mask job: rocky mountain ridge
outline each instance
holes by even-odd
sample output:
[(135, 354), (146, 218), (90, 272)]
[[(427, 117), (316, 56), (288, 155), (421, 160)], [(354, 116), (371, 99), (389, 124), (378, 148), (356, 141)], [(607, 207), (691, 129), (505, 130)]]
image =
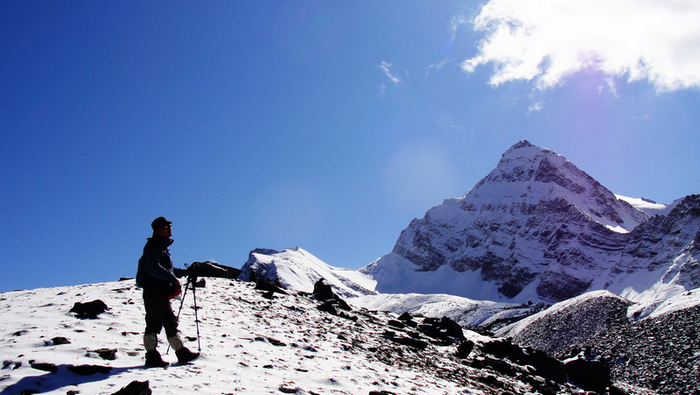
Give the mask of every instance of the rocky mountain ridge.
[(676, 293), (700, 286), (698, 260), (700, 248), (700, 197), (692, 195), (676, 202), (668, 214), (652, 215), (647, 211), (637, 209), (600, 184), (561, 155), (523, 140), (506, 151), (495, 169), (461, 198), (451, 199), (429, 210), (423, 218), (413, 220), (399, 237), (392, 252), (360, 270), (377, 281), (375, 291), (387, 293), (448, 293), (474, 299), (509, 301), (517, 303), (562, 301), (589, 291), (608, 289), (633, 300), (656, 285), (661, 301), (669, 292)]

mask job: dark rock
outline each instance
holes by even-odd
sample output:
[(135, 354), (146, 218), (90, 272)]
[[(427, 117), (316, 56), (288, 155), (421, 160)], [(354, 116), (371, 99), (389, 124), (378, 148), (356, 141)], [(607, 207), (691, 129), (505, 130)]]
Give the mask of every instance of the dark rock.
[(428, 347), (428, 343), (422, 340), (402, 336), (398, 337), (394, 336), (395, 337), (388, 337), (388, 339), (396, 343), (412, 347), (418, 349), (422, 350)]
[(55, 373), (58, 371), (58, 367), (54, 364), (48, 363), (30, 363), (32, 364), (30, 366), (34, 369)]
[(94, 350), (94, 352), (98, 354), (102, 359), (109, 360), (115, 360), (116, 358), (117, 349), (113, 349), (104, 348), (100, 349)]
[(552, 357), (541, 351), (533, 350), (527, 350), (527, 352), (522, 359), (518, 362), (523, 365), (529, 365), (534, 367), (536, 373), (541, 376), (552, 380), (558, 383), (566, 383), (567, 379), (563, 362), (560, 361), (553, 357)]
[(457, 348), (457, 354), (459, 358), (467, 358), (473, 350), (474, 346), (475, 345), (473, 341), (468, 340), (459, 344)]
[(71, 308), (70, 312), (76, 313), (76, 317), (82, 319), (96, 319), (98, 315), (104, 312), (108, 309), (107, 305), (102, 301), (98, 299), (87, 303), (76, 302), (72, 308)]
[(133, 381), (126, 386), (122, 388), (118, 391), (111, 395), (150, 395), (153, 393), (149, 387), (149, 382), (147, 381), (141, 382), (137, 381)]
[(71, 344), (71, 343), (67, 338), (63, 337), (55, 337), (51, 339), (51, 342), (55, 345), (60, 345)]
[(588, 391), (593, 391), (597, 393), (604, 393), (611, 384), (610, 368), (608, 364), (600, 360), (589, 360), (582, 358), (567, 360), (564, 365), (569, 381), (581, 388)]
[(86, 376), (92, 375), (98, 373), (108, 374), (113, 368), (107, 366), (91, 365), (80, 365), (78, 366), (67, 366), (68, 370), (74, 373), (79, 375)]
[(507, 359), (520, 365), (529, 365), (534, 367), (538, 375), (555, 381), (559, 383), (564, 383), (567, 381), (565, 368), (563, 363), (541, 351), (529, 349), (524, 349), (517, 345), (512, 343), (512, 339), (507, 338), (505, 339), (498, 339), (485, 343), (482, 347), (483, 352), (501, 359)]
[(317, 307), (318, 310), (326, 312), (339, 317), (355, 321), (359, 319), (355, 316), (350, 315), (342, 311), (337, 310), (339, 309), (348, 311), (352, 311), (349, 305), (341, 299), (337, 298), (336, 299), (328, 300), (323, 303)]
[(405, 312), (399, 316), (398, 319), (398, 320), (405, 321), (409, 321), (413, 319), (413, 317), (407, 312)]
[(331, 286), (325, 283), (323, 277), (314, 284), (314, 289), (312, 294), (315, 299), (323, 301), (330, 299), (333, 299), (337, 296), (333, 292)]
[(287, 292), (278, 286), (266, 280), (259, 279), (256, 281), (256, 285), (255, 288), (259, 290), (268, 291), (274, 292), (282, 294), (288, 294)]
[(389, 320), (388, 323), (388, 325), (396, 328), (405, 328), (406, 325), (400, 321), (396, 320)]
[(444, 316), (442, 319), (432, 318), (429, 317), (424, 319), (422, 324), (417, 325), (417, 329), (422, 333), (429, 337), (439, 340), (444, 345), (452, 344), (457, 340), (461, 340), (465, 339), (462, 329), (456, 322)]
[(6, 369), (12, 366), (12, 370), (15, 370), (22, 366), (22, 362), (16, 362), (8, 360), (4, 360), (2, 369)]
[(459, 339), (465, 339), (462, 328), (460, 325), (453, 320), (445, 316), (443, 316), (440, 322), (440, 328), (444, 330), (447, 335)]

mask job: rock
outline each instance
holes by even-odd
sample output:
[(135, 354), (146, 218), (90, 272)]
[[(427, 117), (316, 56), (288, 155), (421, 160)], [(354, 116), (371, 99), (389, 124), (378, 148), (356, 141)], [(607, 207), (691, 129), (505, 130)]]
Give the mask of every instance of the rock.
[(444, 316), (442, 319), (432, 318), (425, 318), (422, 324), (418, 325), (417, 329), (425, 335), (438, 340), (445, 344), (451, 344), (455, 342), (455, 340), (461, 340), (465, 339), (462, 329), (456, 322)]
[(82, 319), (96, 319), (98, 315), (104, 312), (108, 309), (107, 305), (102, 301), (98, 299), (87, 303), (76, 302), (72, 308), (71, 308), (70, 312), (76, 313), (76, 317)]
[(319, 300), (324, 301), (329, 299), (333, 299), (337, 296), (333, 292), (331, 286), (325, 283), (323, 277), (314, 284), (313, 297)]
[(407, 312), (405, 312), (399, 316), (398, 319), (399, 320), (404, 321), (408, 321), (413, 320), (413, 317)]
[(339, 317), (357, 321), (358, 317), (350, 315), (342, 311), (338, 311), (338, 309), (349, 311), (351, 311), (351, 309), (347, 303), (340, 299), (336, 297), (336, 299), (328, 300), (323, 303), (317, 307), (318, 310), (326, 312)]
[(403, 322), (396, 320), (389, 320), (388, 323), (388, 325), (396, 328), (405, 328), (406, 326)]
[(99, 349), (92, 351), (98, 354), (102, 359), (109, 360), (115, 360), (116, 358), (117, 349), (101, 348), (103, 349)]
[(151, 389), (149, 388), (149, 384), (148, 379), (147, 381), (141, 382), (137, 381), (133, 381), (126, 386), (122, 388), (118, 391), (111, 395), (151, 395), (152, 393)]
[(106, 374), (110, 372), (112, 368), (107, 366), (93, 365), (86, 365), (72, 366), (72, 365), (67, 367), (68, 370), (76, 374), (83, 376), (87, 376), (92, 375), (96, 373), (101, 373)]
[(399, 337), (393, 336), (385, 336), (390, 340), (398, 344), (409, 346), (420, 350), (427, 349), (428, 343), (422, 340), (416, 339), (410, 337), (400, 336)]
[(538, 375), (555, 381), (559, 383), (566, 383), (567, 379), (564, 364), (560, 361), (550, 356), (543, 352), (531, 349), (524, 349), (517, 345), (512, 343), (512, 339), (506, 338), (494, 340), (486, 343), (482, 346), (483, 352), (501, 359), (507, 359), (520, 365), (529, 365), (533, 367)]
[(570, 382), (583, 389), (589, 391), (593, 391), (597, 393), (604, 393), (611, 384), (610, 368), (608, 364), (598, 359), (590, 360), (582, 358), (569, 359), (564, 363), (566, 374)]
[(58, 371), (58, 367), (54, 364), (48, 363), (30, 363), (32, 364), (30, 366), (34, 369), (55, 373)]
[(475, 344), (473, 341), (468, 340), (459, 344), (457, 348), (457, 354), (459, 358), (466, 358), (469, 356), (473, 349)]
[(55, 337), (51, 339), (51, 341), (53, 344), (54, 345), (60, 345), (71, 344), (71, 343), (67, 338), (63, 337)]
[(440, 322), (440, 328), (444, 330), (447, 335), (459, 339), (465, 339), (462, 328), (458, 323), (451, 319), (445, 316), (443, 316)]
[(270, 292), (270, 291), (274, 293), (274, 292), (284, 294), (288, 294), (287, 292), (278, 286), (266, 280), (258, 279), (256, 282), (256, 289)]

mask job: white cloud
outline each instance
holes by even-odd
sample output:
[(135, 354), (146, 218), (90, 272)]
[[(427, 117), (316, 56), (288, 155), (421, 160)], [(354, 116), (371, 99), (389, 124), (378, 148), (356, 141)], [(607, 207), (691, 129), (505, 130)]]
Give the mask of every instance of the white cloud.
[(530, 114), (532, 112), (540, 112), (544, 107), (544, 106), (542, 102), (538, 102), (533, 104), (528, 107), (528, 114)]
[(489, 84), (496, 85), (512, 80), (533, 80), (540, 90), (561, 84), (570, 74), (589, 69), (597, 69), (612, 77), (626, 76), (629, 81), (648, 79), (660, 92), (700, 86), (700, 1), (694, 0), (490, 0), (474, 20), (474, 30), (486, 31), (486, 36), (480, 44), (479, 53), (474, 57), (463, 62), (462, 69), (472, 73), (477, 66), (492, 63), (496, 67)]
[(398, 84), (401, 80), (396, 76), (391, 73), (391, 69), (392, 65), (393, 64), (382, 61), (378, 66), (382, 71), (394, 84)]

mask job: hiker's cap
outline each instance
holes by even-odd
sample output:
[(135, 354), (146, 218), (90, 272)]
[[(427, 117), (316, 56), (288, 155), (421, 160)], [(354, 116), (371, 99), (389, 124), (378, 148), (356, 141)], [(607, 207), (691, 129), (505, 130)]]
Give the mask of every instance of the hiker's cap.
[(155, 231), (155, 230), (169, 226), (173, 223), (170, 221), (163, 217), (158, 217), (153, 221), (151, 225), (153, 230)]

